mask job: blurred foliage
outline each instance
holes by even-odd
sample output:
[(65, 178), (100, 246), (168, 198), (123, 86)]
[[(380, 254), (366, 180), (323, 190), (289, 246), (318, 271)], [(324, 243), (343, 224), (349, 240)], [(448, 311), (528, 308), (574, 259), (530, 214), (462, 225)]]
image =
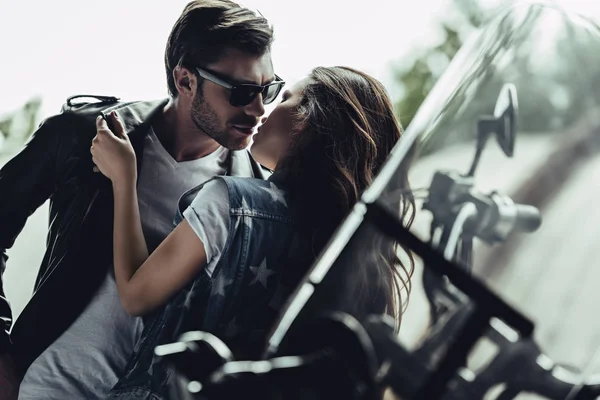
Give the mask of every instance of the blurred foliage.
[(460, 16), (452, 21), (442, 21), (441, 26), (445, 39), (439, 44), (433, 48), (424, 50), (422, 54), (416, 58), (408, 68), (396, 67), (394, 71), (395, 80), (403, 87), (404, 96), (395, 104), (396, 112), (405, 128), (407, 127), (425, 98), (443, 72), (446, 66), (462, 46), (465, 35), (474, 28), (480, 27), (484, 20), (484, 12), (477, 0), (453, 0), (452, 5)]
[(16, 110), (0, 116), (0, 134), (5, 139), (4, 142), (11, 142), (18, 146), (25, 142), (35, 130), (39, 124), (40, 120), (40, 114), (42, 103), (42, 99), (39, 97), (34, 97), (28, 101), (22, 106)]
[[(426, 154), (450, 144), (468, 141), (475, 137), (477, 122), (481, 117), (493, 114), (499, 92), (505, 83), (516, 85), (518, 102), (517, 123), (519, 134), (560, 133), (586, 115), (584, 111), (599, 105), (600, 75), (600, 44), (597, 27), (593, 27), (576, 16), (541, 4), (531, 4), (514, 10), (503, 18), (494, 20), (479, 39), (479, 48), (467, 54), (458, 67), (464, 74), (449, 98), (445, 99), (445, 106), (428, 117), (435, 121), (435, 126), (443, 130), (443, 134), (428, 133), (427, 145), (420, 147), (421, 154)], [(457, 53), (468, 31), (489, 21), (485, 11), (476, 0), (454, 0), (457, 19), (443, 22), (444, 40), (433, 48), (424, 50), (407, 69), (397, 68), (396, 75), (398, 82), (404, 89), (404, 96), (395, 104), (397, 113), (404, 126), (408, 126), (421, 104), (445, 69), (444, 60), (448, 61)]]

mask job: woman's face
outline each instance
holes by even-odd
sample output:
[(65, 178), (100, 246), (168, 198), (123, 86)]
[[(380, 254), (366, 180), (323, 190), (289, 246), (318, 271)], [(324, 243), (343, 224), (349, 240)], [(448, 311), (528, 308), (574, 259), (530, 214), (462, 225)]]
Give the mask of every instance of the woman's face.
[(263, 124), (258, 128), (258, 132), (254, 137), (251, 152), (256, 161), (268, 168), (274, 170), (280, 158), (285, 155), (289, 147), (292, 135), (298, 128), (294, 117), (298, 106), (302, 98), (302, 92), (307, 82), (304, 78), (290, 89), (283, 92), (281, 101), (271, 113), (268, 118), (263, 118)]

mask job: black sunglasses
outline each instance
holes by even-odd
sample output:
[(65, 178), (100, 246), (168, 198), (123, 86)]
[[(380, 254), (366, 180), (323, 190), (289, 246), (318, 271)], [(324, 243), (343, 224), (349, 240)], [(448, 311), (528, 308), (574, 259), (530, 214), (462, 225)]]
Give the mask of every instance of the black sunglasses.
[(262, 103), (266, 105), (272, 103), (276, 98), (285, 84), (285, 82), (275, 74), (275, 81), (274, 81), (265, 85), (247, 84), (236, 84), (230, 83), (216, 76), (207, 70), (196, 67), (197, 72), (201, 77), (230, 90), (230, 96), (229, 101), (231, 105), (238, 107), (242, 107), (249, 104), (260, 94), (262, 94)]

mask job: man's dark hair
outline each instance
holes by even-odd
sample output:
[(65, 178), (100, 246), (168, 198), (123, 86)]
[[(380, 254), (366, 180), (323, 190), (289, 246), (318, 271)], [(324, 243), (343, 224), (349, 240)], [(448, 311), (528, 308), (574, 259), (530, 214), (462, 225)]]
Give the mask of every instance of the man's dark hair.
[(234, 48), (247, 53), (260, 56), (269, 51), (273, 38), (273, 30), (264, 17), (232, 1), (226, 0), (196, 0), (187, 4), (182, 13), (173, 27), (168, 39), (165, 54), (165, 65), (169, 92), (172, 97), (178, 96), (172, 70), (178, 65), (192, 69), (197, 66), (203, 66), (218, 61), (228, 48)]

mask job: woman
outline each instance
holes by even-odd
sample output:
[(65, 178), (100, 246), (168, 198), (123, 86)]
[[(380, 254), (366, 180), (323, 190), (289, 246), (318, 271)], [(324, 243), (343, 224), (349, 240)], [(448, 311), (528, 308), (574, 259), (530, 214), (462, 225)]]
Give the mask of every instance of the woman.
[[(217, 177), (205, 183), (183, 215), (184, 219), (152, 254), (148, 255), (141, 227), (136, 192), (136, 159), (130, 143), (115, 115), (111, 115), (116, 132), (112, 133), (102, 121), (92, 148), (93, 161), (102, 173), (112, 181), (114, 193), (114, 262), (117, 287), (125, 310), (132, 315), (144, 315), (167, 303), (177, 293), (187, 287), (186, 303), (195, 301), (194, 296), (202, 298), (202, 322), (195, 327), (216, 333), (234, 347), (248, 351), (262, 341), (283, 300), (308, 269), (335, 230), (379, 170), (402, 132), (383, 86), (367, 74), (345, 67), (319, 68), (313, 70), (307, 78), (283, 93), (281, 102), (263, 123), (255, 137), (252, 152), (257, 161), (275, 171), (269, 180), (227, 177)], [(406, 286), (412, 270), (412, 258), (409, 265), (402, 265), (393, 251), (387, 251), (387, 261), (379, 265), (375, 282), (363, 282), (362, 298), (356, 299), (374, 312), (386, 312), (399, 319), (401, 289)], [(412, 211), (412, 203), (403, 199), (403, 210)], [(208, 201), (216, 197), (223, 201)], [(193, 294), (211, 292), (205, 296)]]

